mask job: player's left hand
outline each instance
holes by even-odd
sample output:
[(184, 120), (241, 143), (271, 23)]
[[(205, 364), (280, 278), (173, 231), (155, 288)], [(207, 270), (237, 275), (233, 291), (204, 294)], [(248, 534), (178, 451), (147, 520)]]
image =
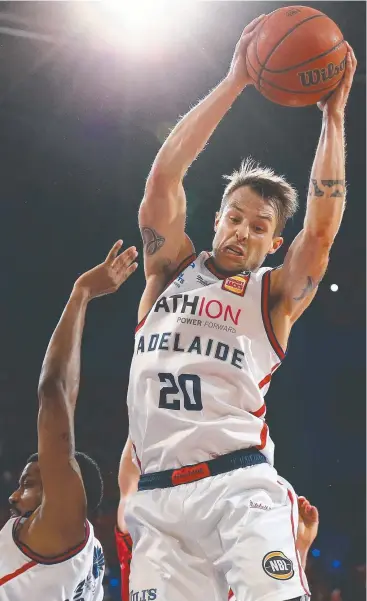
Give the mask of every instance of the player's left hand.
[(357, 65), (357, 60), (351, 46), (346, 41), (347, 49), (346, 63), (344, 76), (338, 86), (332, 94), (317, 104), (320, 110), (322, 110), (326, 116), (339, 115), (343, 116), (351, 88)]
[(297, 537), (297, 548), (309, 549), (316, 537), (318, 532), (319, 522), (319, 514), (317, 508), (311, 505), (309, 501), (305, 497), (301, 496), (298, 499), (299, 519)]
[(123, 244), (122, 240), (118, 240), (113, 246), (109, 252), (104, 262), (80, 276), (74, 285), (74, 289), (78, 290), (82, 290), (87, 293), (89, 299), (95, 298), (101, 296), (115, 292), (130, 276), (136, 269), (138, 265), (135, 261), (138, 253), (135, 247), (133, 246), (125, 250), (120, 254), (118, 254)]

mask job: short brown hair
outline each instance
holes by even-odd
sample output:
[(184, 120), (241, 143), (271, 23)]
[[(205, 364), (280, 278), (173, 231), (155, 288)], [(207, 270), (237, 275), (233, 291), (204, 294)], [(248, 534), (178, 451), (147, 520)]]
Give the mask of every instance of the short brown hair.
[(229, 196), (237, 189), (241, 187), (248, 186), (257, 193), (265, 200), (269, 202), (275, 210), (277, 218), (277, 226), (275, 231), (275, 235), (279, 235), (282, 231), (288, 219), (294, 215), (298, 207), (297, 191), (286, 180), (283, 176), (278, 176), (271, 168), (263, 167), (251, 158), (248, 158), (242, 162), (239, 170), (235, 170), (230, 176), (226, 175), (222, 176), (229, 181), (224, 191), (220, 209), (220, 213), (222, 213), (228, 201)]

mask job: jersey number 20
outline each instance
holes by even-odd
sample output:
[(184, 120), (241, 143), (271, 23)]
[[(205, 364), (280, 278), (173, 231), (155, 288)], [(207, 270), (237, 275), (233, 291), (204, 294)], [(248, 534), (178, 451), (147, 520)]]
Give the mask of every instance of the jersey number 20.
[[(201, 411), (203, 408), (201, 394), (201, 385), (200, 378), (194, 374), (180, 374), (177, 378), (177, 385), (174, 375), (170, 373), (159, 373), (158, 375), (160, 382), (167, 385), (161, 387), (159, 401), (159, 408), (175, 410), (180, 410), (181, 406), (181, 399), (183, 396), (183, 404), (185, 409), (191, 411)], [(178, 394), (181, 398), (168, 398), (169, 395), (176, 395)]]

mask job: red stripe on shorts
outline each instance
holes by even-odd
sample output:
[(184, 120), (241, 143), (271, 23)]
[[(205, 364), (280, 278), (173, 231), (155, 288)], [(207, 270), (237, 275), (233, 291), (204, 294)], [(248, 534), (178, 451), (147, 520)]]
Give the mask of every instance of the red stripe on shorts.
[(33, 561), (28, 562), (25, 564), (20, 568), (15, 571), (0, 578), (0, 586), (1, 586), (20, 575), (36, 565), (37, 565), (37, 562), (32, 560)]
[(260, 438), (261, 444), (256, 447), (259, 450), (261, 450), (265, 448), (267, 441), (268, 431), (268, 427), (266, 423), (264, 422), (260, 435)]
[(253, 412), (249, 412), (256, 417), (261, 417), (266, 411), (266, 407), (265, 402), (259, 409)]

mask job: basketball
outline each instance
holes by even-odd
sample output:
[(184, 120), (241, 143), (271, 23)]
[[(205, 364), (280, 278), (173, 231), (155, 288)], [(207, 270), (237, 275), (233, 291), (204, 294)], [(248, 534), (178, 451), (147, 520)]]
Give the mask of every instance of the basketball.
[(300, 107), (315, 104), (335, 89), (344, 75), (346, 61), (347, 47), (340, 29), (331, 19), (318, 10), (304, 6), (287, 6), (270, 13), (258, 26), (257, 31), (247, 50), (246, 61), (248, 72), (257, 89), (264, 97), (278, 104), (293, 107)]

